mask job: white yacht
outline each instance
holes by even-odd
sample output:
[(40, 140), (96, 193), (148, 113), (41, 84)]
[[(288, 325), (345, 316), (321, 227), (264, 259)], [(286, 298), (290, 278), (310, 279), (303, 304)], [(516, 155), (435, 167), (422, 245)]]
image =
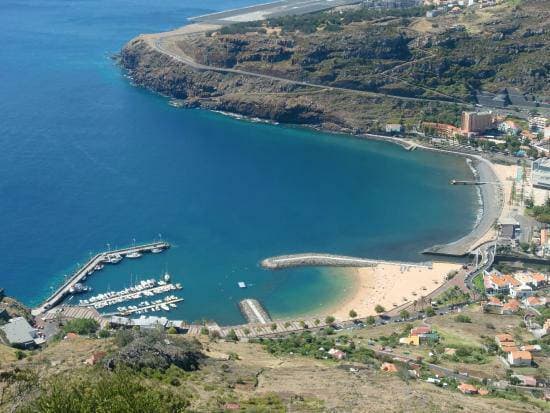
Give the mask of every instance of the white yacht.
[(138, 258), (142, 256), (142, 254), (136, 251), (136, 252), (126, 254), (126, 257), (129, 258)]

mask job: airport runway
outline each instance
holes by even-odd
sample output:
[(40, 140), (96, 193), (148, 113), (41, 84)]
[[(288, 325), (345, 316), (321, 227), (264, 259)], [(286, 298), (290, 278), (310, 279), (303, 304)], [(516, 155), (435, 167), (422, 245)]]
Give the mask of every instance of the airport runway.
[(194, 22), (225, 25), (233, 23), (255, 21), (286, 15), (299, 15), (328, 9), (336, 7), (360, 3), (362, 0), (283, 0), (269, 3), (268, 3), (232, 10), (215, 13), (195, 17), (188, 19)]

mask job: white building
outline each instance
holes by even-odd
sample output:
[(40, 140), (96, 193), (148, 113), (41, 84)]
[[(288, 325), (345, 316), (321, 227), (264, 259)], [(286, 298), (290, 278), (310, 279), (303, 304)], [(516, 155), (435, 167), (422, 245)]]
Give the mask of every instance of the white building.
[(534, 188), (550, 189), (550, 158), (542, 158), (535, 160), (532, 164), (532, 183)]
[(533, 117), (529, 118), (529, 128), (533, 131), (539, 132), (540, 131), (544, 131), (548, 121), (548, 119), (544, 117), (536, 116), (538, 117)]

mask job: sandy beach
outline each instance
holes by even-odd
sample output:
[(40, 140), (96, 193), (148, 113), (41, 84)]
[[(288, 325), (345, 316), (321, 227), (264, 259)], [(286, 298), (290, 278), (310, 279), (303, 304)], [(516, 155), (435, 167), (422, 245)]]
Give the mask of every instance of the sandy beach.
[(359, 317), (377, 314), (374, 310), (375, 306), (379, 304), (389, 310), (408, 301), (418, 300), (432, 291), (444, 282), (446, 276), (449, 272), (460, 269), (461, 264), (446, 262), (434, 262), (432, 268), (413, 267), (397, 264), (381, 264), (374, 267), (362, 268), (353, 268), (347, 269), (356, 279), (353, 292), (337, 307), (333, 309), (332, 314), (339, 320), (349, 319), (349, 310), (355, 310)]

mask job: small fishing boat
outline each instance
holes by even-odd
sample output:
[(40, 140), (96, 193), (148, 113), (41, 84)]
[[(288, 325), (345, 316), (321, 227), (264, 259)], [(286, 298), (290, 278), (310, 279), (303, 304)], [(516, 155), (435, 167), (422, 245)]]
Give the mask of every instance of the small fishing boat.
[(126, 254), (125, 256), (128, 258), (138, 258), (142, 256), (142, 254), (136, 251), (136, 252)]
[(239, 288), (242, 288), (243, 289), (247, 287), (245, 282), (241, 281), (239, 281), (238, 284)]

